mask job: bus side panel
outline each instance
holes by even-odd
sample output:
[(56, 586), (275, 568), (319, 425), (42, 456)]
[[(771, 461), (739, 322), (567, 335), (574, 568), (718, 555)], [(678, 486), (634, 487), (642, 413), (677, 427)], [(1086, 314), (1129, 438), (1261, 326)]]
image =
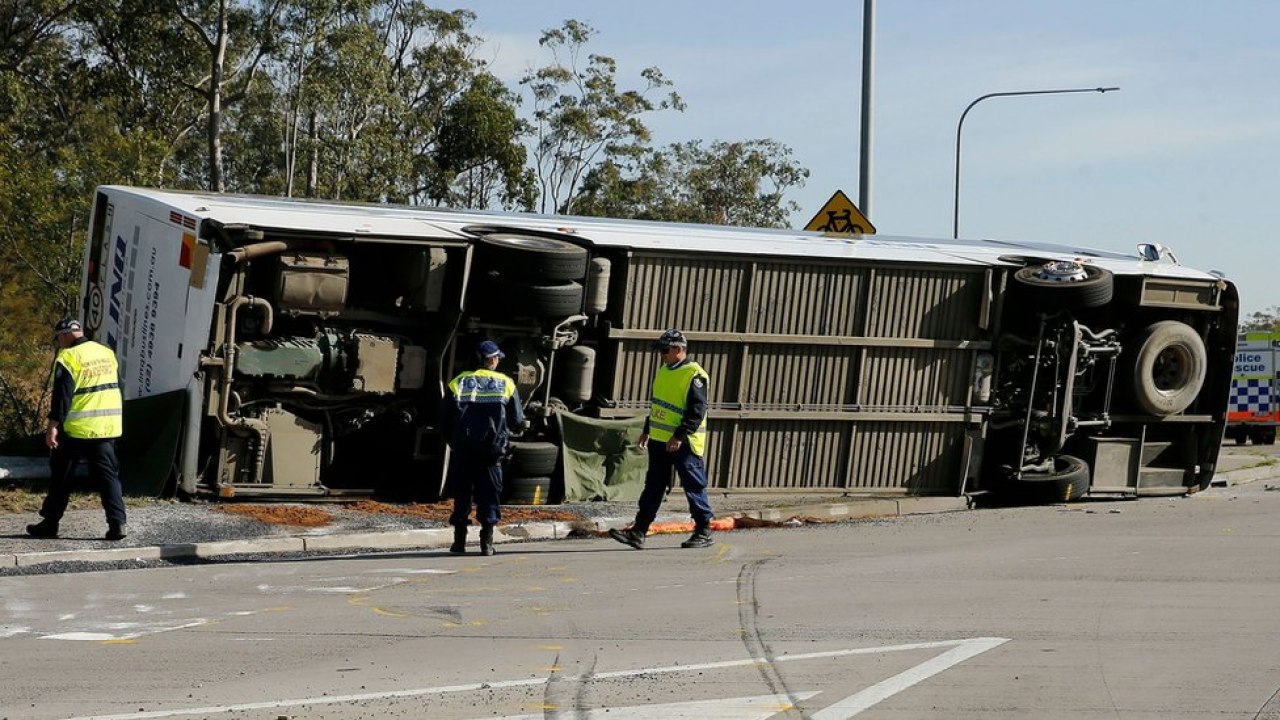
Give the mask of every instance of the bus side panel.
[(691, 355), (711, 374), (709, 463), (714, 488), (786, 492), (805, 490), (885, 494), (958, 494), (965, 471), (963, 452), (973, 414), (970, 398), (975, 352), (990, 348), (979, 325), (987, 268), (853, 264), (636, 253), (627, 264), (624, 302), (615, 322), (620, 331), (610, 395), (618, 413), (640, 413), (646, 406), (655, 359), (646, 339), (674, 326), (691, 335)]

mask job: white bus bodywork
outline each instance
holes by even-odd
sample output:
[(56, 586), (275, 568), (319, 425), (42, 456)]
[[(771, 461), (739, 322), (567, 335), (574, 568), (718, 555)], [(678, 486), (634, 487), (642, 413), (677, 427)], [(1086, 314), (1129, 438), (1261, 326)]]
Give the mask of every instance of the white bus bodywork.
[[(1071, 499), (1088, 493), (1134, 495), (1195, 492), (1212, 477), (1226, 418), (1238, 301), (1231, 282), (1163, 258), (1030, 243), (902, 238), (315, 202), (107, 186), (98, 189), (86, 257), (81, 310), (88, 334), (117, 349), (127, 407), (150, 398), (182, 431), (148, 450), (163, 455), (168, 485), (188, 494), (287, 496), (377, 492), (429, 498), (440, 491), (447, 457), (435, 421), (443, 383), (467, 364), (474, 341), (495, 338), (509, 354), (502, 369), (517, 379), (532, 425), (515, 448), (551, 470), (557, 412), (612, 419), (643, 414), (654, 358), (647, 344), (669, 326), (686, 331), (696, 357), (712, 372), (710, 473), (714, 490), (887, 495), (997, 493), (1040, 500)], [(126, 436), (144, 431), (126, 417)]]

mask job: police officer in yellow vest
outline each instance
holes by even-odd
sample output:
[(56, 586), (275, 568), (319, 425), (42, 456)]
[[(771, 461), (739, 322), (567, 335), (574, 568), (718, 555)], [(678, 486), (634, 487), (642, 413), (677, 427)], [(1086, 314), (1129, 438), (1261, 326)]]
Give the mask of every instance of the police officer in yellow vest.
[(525, 420), (514, 380), (495, 370), (504, 354), (495, 342), (487, 340), (478, 344), (476, 350), (478, 369), (461, 373), (448, 384), (442, 406), (442, 430), (451, 450), (446, 494), (455, 500), (449, 523), (454, 526), (454, 541), (449, 551), (456, 554), (464, 553), (473, 499), (480, 526), (480, 550), (482, 555), (494, 555), (493, 538), (494, 528), (500, 519), (500, 498), (503, 484), (502, 463), (508, 451), (509, 431), (521, 428)]
[(635, 520), (631, 528), (609, 530), (611, 538), (637, 549), (643, 549), (646, 534), (657, 513), (667, 490), (673, 468), (679, 478), (695, 525), (692, 535), (680, 545), (685, 548), (702, 548), (713, 544), (710, 526), (713, 515), (706, 491), (708, 483), (704, 461), (706, 446), (706, 421), (708, 402), (708, 373), (699, 365), (687, 358), (687, 338), (678, 330), (667, 330), (653, 345), (661, 355), (662, 363), (654, 379), (650, 412), (637, 445), (648, 450), (648, 469)]
[(86, 338), (78, 321), (65, 317), (55, 328), (55, 337), (60, 349), (55, 359), (51, 405), (46, 432), (46, 444), (51, 450), (51, 475), (49, 489), (40, 511), (42, 521), (27, 526), (28, 535), (40, 538), (57, 538), (60, 521), (68, 504), (76, 465), (82, 459), (89, 463), (90, 476), (98, 485), (108, 525), (105, 540), (117, 541), (127, 536), (126, 513), (123, 501), (115, 443), (122, 434), (122, 395), (119, 387), (117, 358), (111, 349)]

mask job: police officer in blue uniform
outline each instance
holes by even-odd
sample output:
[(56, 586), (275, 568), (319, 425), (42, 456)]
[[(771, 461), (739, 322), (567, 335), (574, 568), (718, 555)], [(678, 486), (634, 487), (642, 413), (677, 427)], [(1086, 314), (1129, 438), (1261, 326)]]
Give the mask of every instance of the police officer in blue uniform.
[(105, 540), (117, 541), (127, 536), (126, 514), (115, 447), (116, 439), (122, 435), (122, 398), (118, 377), (118, 362), (112, 349), (85, 338), (80, 322), (72, 318), (65, 318), (55, 326), (54, 334), (59, 350), (56, 356), (52, 381), (52, 396), (45, 441), (51, 452), (49, 488), (40, 511), (42, 521), (27, 526), (28, 535), (39, 538), (56, 538), (59, 532), (59, 524), (69, 502), (74, 470), (81, 459), (88, 462), (91, 479), (98, 485), (108, 525)]
[(654, 379), (650, 412), (637, 445), (648, 450), (648, 469), (634, 522), (630, 529), (611, 529), (608, 534), (616, 540), (637, 549), (643, 549), (647, 532), (657, 513), (667, 490), (673, 469), (679, 478), (695, 525), (692, 535), (680, 545), (684, 548), (701, 548), (714, 544), (710, 526), (713, 515), (706, 492), (708, 483), (704, 460), (706, 448), (706, 426), (709, 376), (701, 366), (687, 357), (688, 342), (682, 332), (673, 329), (664, 332), (654, 345), (662, 360)]
[(458, 375), (448, 385), (442, 405), (441, 427), (451, 449), (447, 493), (455, 501), (449, 524), (454, 525), (454, 540), (449, 552), (464, 554), (471, 509), (474, 501), (477, 520), (481, 526), (480, 547), (482, 555), (494, 555), (493, 531), (500, 518), (500, 498), (503, 484), (502, 463), (508, 451), (509, 431), (521, 429), (525, 420), (514, 380), (495, 370), (504, 354), (495, 342), (486, 340), (478, 344), (476, 351), (478, 368)]

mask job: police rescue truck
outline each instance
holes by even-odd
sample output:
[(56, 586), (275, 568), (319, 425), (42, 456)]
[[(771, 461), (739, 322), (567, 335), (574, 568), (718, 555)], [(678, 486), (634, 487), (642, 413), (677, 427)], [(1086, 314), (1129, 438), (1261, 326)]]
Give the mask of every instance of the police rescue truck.
[(1280, 332), (1249, 332), (1239, 334), (1232, 381), (1228, 421), (1225, 437), (1240, 445), (1249, 440), (1258, 445), (1275, 443), (1277, 426), (1280, 422), (1280, 399), (1277, 395), (1276, 353), (1280, 346)]
[(125, 445), (136, 459), (126, 475), (160, 493), (292, 497), (384, 493), (428, 499), (441, 495), (449, 458), (437, 419), (444, 386), (458, 371), (471, 368), (477, 342), (493, 339), (507, 354), (499, 370), (516, 380), (529, 426), (512, 446), (507, 483), (536, 497), (609, 498), (615, 480), (646, 460), (633, 441), (650, 403), (654, 340), (667, 328), (681, 329), (710, 378), (708, 470), (713, 492), (977, 496), (982, 493), (1046, 501), (1108, 496), (1177, 495), (1207, 487), (1217, 466), (1235, 354), (1238, 294), (1229, 279), (1184, 266), (1158, 244), (1120, 252), (1067, 244), (860, 235), (328, 202), (107, 186), (96, 190), (80, 303), (86, 332), (118, 352), (125, 403)]

